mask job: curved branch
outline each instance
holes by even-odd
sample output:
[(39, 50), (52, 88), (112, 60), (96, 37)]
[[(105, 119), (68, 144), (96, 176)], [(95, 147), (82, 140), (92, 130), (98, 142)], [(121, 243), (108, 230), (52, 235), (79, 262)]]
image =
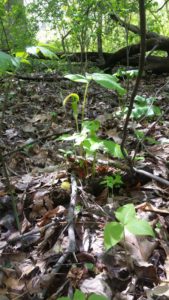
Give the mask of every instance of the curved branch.
[(125, 145), (127, 134), (127, 129), (131, 113), (133, 108), (135, 97), (137, 93), (140, 82), (144, 68), (145, 57), (146, 49), (146, 24), (145, 5), (144, 0), (139, 0), (139, 6), (140, 26), (140, 34), (141, 38), (140, 47), (140, 54), (139, 67), (138, 74), (133, 91), (131, 96), (127, 114), (124, 126), (123, 133), (123, 137), (121, 145), (121, 150), (131, 169), (133, 172), (133, 168), (132, 163), (130, 159), (127, 155), (125, 149)]
[[(123, 20), (116, 14), (115, 13), (111, 13), (110, 15), (111, 19), (117, 22), (123, 27), (124, 27), (130, 31), (136, 34), (139, 34), (140, 36), (140, 28), (138, 26), (131, 24), (127, 23)], [(146, 37), (147, 39), (154, 38), (161, 38), (165, 36), (162, 36), (154, 32), (146, 32)]]

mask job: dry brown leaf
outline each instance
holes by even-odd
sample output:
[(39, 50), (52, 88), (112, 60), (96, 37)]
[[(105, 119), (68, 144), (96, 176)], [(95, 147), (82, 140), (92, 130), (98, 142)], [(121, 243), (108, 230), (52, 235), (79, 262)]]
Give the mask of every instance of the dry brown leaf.
[(68, 273), (67, 277), (71, 282), (71, 284), (75, 287), (77, 286), (82, 279), (84, 279), (85, 275), (86, 277), (87, 270), (84, 268), (82, 268), (72, 267)]
[(41, 227), (49, 223), (53, 217), (59, 217), (64, 214), (66, 214), (66, 209), (62, 206), (60, 205), (53, 209), (48, 211), (39, 221), (38, 224), (39, 227)]
[(169, 212), (169, 209), (163, 208), (165, 209), (159, 209), (154, 206), (150, 203), (149, 202), (145, 202), (141, 204), (140, 204), (135, 207), (137, 209), (141, 209), (145, 211), (150, 211), (160, 214), (167, 214), (168, 216)]

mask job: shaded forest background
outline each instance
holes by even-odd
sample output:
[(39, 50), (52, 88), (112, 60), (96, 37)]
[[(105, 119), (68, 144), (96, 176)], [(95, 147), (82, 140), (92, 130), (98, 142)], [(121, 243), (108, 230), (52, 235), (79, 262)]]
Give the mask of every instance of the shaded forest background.
[[(48, 48), (58, 54), (58, 58), (66, 61), (70, 70), (72, 61), (81, 61), (85, 62), (87, 68), (88, 61), (92, 61), (94, 65), (105, 70), (111, 69), (114, 65), (119, 63), (137, 66), (138, 64), (139, 43), (140, 39), (139, 35), (138, 18), (138, 5), (137, 1), (129, 1), (107, 0), (103, 2), (94, 0), (72, 1), (23, 1), (5, 1), (1, 1), (0, 8), (1, 15), (0, 20), (0, 49), (11, 53), (21, 57), (25, 56), (24, 52), (28, 46), (47, 45)], [(169, 6), (168, 1), (154, 1), (146, 0), (147, 29), (147, 69), (155, 69), (164, 72), (169, 70), (168, 56), (169, 48), (169, 42), (168, 38), (169, 32), (168, 26), (169, 16)], [(57, 67), (58, 62), (55, 62), (48, 67)], [(163, 58), (159, 61), (159, 56)], [(129, 60), (130, 55), (133, 57)]]

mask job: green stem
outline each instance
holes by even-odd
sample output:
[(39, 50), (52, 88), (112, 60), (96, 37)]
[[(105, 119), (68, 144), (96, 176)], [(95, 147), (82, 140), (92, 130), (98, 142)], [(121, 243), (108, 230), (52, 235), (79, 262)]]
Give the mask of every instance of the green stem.
[(85, 89), (83, 102), (82, 105), (82, 124), (84, 120), (85, 109), (87, 102), (87, 94), (89, 85), (89, 81), (86, 85)]
[(77, 133), (79, 132), (78, 119), (75, 115), (74, 117), (76, 125), (76, 129)]

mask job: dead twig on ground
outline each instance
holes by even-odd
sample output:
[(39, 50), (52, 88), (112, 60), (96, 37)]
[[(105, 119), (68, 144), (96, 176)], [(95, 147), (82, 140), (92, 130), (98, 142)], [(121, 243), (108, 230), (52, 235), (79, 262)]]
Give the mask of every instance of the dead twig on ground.
[(76, 247), (75, 235), (74, 228), (74, 212), (76, 203), (77, 193), (77, 184), (76, 179), (74, 173), (72, 173), (71, 176), (71, 184), (72, 190), (70, 203), (68, 213), (68, 225), (69, 223), (68, 231), (69, 243), (67, 251), (62, 255), (54, 266), (52, 272), (53, 273), (58, 273), (62, 265), (68, 257), (70, 254), (74, 254)]

